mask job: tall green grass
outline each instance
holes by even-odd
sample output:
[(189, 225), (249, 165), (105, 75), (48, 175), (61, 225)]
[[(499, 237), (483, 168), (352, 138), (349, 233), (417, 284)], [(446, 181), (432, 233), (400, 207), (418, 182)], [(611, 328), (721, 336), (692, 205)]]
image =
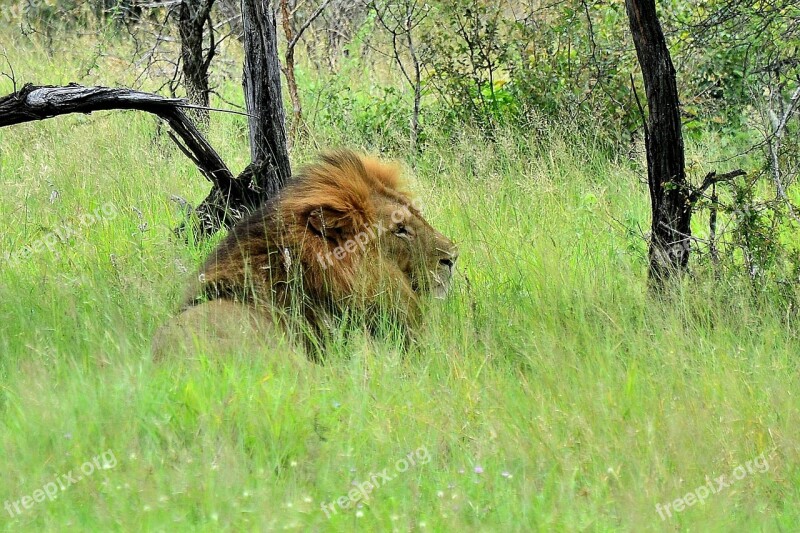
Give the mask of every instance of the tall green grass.
[[(213, 244), (185, 245), (170, 232), (182, 219), (171, 193), (199, 202), (209, 186), (148, 115), (110, 111), (0, 129), (0, 254), (12, 253), (69, 225), (76, 233), (24, 259), (0, 263), (0, 503), (13, 503), (110, 450), (116, 460), (14, 517), (0, 508), (0, 528), (8, 531), (77, 530), (257, 530), (610, 531), (614, 530), (791, 531), (800, 523), (798, 339), (793, 315), (736, 279), (689, 278), (661, 302), (646, 297), (646, 244), (625, 228), (649, 226), (647, 195), (640, 164), (610, 154), (577, 128), (544, 122), (528, 131), (500, 130), (492, 143), (470, 129), (441, 138), (431, 132), (421, 155), (404, 154), (399, 139), (316, 121), (310, 138), (292, 148), (294, 165), (309, 160), (318, 148), (345, 145), (402, 157), (430, 221), (459, 244), (461, 251), (453, 296), (433, 308), (418, 350), (403, 356), (391, 346), (354, 336), (331, 351), (325, 364), (298, 370), (283, 353), (199, 354), (195, 359), (151, 362), (151, 335), (174, 312), (184, 285)], [(52, 55), (10, 35), (8, 53), (20, 81), (61, 84), (74, 80), (89, 59), (72, 41), (61, 43)], [(669, 503), (764, 453), (767, 472), (753, 472), (705, 501), (662, 521), (655, 506)], [(249, 156), (243, 117), (214, 114), (208, 137), (236, 172)], [(358, 505), (327, 514), (321, 509), (385, 468), (391, 477)], [(125, 83), (134, 77), (113, 59), (104, 59), (82, 83)], [(81, 226), (81, 215), (111, 205), (115, 214)], [(397, 462), (416, 452), (425, 458), (401, 473)], [(222, 89), (239, 102), (236, 81), (228, 81)], [(0, 80), (0, 93), (11, 92), (9, 80)], [(703, 157), (717, 148), (693, 147)]]

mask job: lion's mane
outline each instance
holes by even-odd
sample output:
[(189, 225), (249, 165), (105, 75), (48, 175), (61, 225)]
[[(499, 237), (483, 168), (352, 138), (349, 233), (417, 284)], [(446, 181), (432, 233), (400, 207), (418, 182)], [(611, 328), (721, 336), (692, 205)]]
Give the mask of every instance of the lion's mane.
[[(245, 303), (266, 312), (280, 312), (285, 320), (287, 313), (300, 316), (311, 329), (307, 332), (318, 338), (324, 336), (328, 319), (355, 310), (375, 312), (374, 295), (366, 293), (373, 285), (363, 282), (365, 267), (377, 278), (385, 265), (375, 257), (354, 253), (332, 262), (321, 260), (338, 244), (377, 223), (374, 197), (383, 196), (405, 205), (411, 205), (411, 198), (399, 176), (399, 168), (347, 151), (337, 151), (322, 155), (319, 162), (306, 167), (293, 177), (280, 194), (234, 227), (209, 256), (184, 302), (184, 310), (209, 300), (224, 299)], [(403, 321), (409, 326), (417, 321), (418, 297), (403, 280), (396, 280), (394, 303), (402, 306)]]

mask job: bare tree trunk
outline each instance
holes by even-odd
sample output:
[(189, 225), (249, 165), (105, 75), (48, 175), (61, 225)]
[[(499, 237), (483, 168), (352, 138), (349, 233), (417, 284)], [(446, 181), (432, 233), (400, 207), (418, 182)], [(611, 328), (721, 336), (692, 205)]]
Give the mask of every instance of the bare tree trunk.
[(686, 271), (690, 252), (692, 203), (686, 181), (684, 151), (675, 71), (657, 15), (655, 0), (626, 0), (626, 7), (638, 59), (641, 66), (649, 112), (645, 133), (648, 174), (652, 213), (651, 236), (649, 255), (649, 278), (657, 286), (671, 276)]
[[(210, 15), (215, 0), (182, 0), (179, 13), (179, 30), (181, 41), (181, 56), (185, 88), (190, 102), (199, 106), (209, 107), (209, 90), (208, 71), (215, 53), (214, 30)], [(207, 110), (201, 109), (194, 109), (191, 114), (201, 124), (208, 124), (209, 114)], [(204, 56), (204, 28), (207, 24), (210, 42), (208, 52)]]
[(272, 197), (280, 190), (291, 175), (287, 144), (278, 54), (275, 15), (269, 0), (242, 0), (245, 58), (243, 81), (246, 107), (249, 117), (251, 158), (253, 162), (254, 180), (264, 200)]
[(295, 35), (291, 23), (291, 16), (288, 3), (288, 0), (280, 0), (282, 23), (287, 44), (284, 57), (283, 72), (286, 79), (292, 105), (293, 109), (293, 115), (290, 130), (289, 138), (294, 139), (299, 134), (304, 133), (302, 110), (295, 74), (295, 61), (294, 57), (295, 43), (294, 39)]
[(411, 121), (410, 143), (412, 152), (418, 151), (418, 142), (420, 131), (420, 125), (419, 120), (422, 91), (421, 73), (420, 62), (416, 52), (412, 36), (412, 7), (407, 10), (406, 27), (406, 35), (407, 45), (412, 62), (413, 68), (413, 88), (414, 96), (413, 109)]
[[(768, 115), (771, 123), (772, 131), (766, 140), (770, 163), (770, 168), (775, 186), (778, 199), (785, 203), (789, 214), (795, 221), (800, 222), (790, 199), (787, 194), (780, 165), (781, 146), (788, 122), (800, 102), (800, 87), (798, 87), (789, 99), (788, 103), (784, 104), (781, 91), (770, 88), (769, 108)], [(780, 102), (776, 113), (775, 104), (776, 98)]]

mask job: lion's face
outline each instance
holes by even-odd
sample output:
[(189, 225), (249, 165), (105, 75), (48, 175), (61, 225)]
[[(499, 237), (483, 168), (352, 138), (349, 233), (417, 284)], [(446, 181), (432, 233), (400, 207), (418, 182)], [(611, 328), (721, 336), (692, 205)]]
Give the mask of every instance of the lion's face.
[(377, 226), (380, 230), (375, 249), (381, 262), (388, 266), (396, 268), (396, 275), (401, 274), (416, 294), (430, 294), (437, 298), (444, 298), (449, 290), (458, 252), (456, 245), (427, 222), (417, 207), (416, 202), (399, 195), (381, 196), (375, 199)]

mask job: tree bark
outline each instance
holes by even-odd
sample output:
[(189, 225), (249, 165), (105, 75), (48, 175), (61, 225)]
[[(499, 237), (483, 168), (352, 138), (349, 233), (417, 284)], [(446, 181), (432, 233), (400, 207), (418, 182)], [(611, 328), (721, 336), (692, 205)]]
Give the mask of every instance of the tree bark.
[(406, 22), (406, 41), (413, 68), (413, 86), (414, 98), (411, 122), (410, 141), (411, 151), (416, 154), (419, 150), (418, 143), (420, 132), (420, 126), (419, 117), (421, 109), (422, 83), (420, 62), (416, 52), (412, 35), (412, 24), (413, 8), (408, 8)]
[(243, 82), (246, 107), (249, 117), (251, 158), (254, 183), (264, 200), (272, 197), (282, 188), (292, 174), (289, 160), (281, 86), (280, 67), (277, 44), (276, 18), (270, 0), (242, 0), (245, 59)]
[[(204, 107), (209, 107), (209, 86), (208, 73), (211, 62), (215, 54), (214, 30), (210, 15), (215, 0), (182, 0), (179, 12), (179, 21), (178, 25), (181, 42), (181, 55), (184, 83), (189, 101), (194, 104)], [(200, 109), (194, 109), (190, 114), (200, 123), (207, 126), (209, 119), (208, 110)], [(208, 25), (210, 43), (206, 56), (203, 49), (204, 29)]]
[(300, 134), (304, 133), (305, 129), (303, 124), (302, 107), (295, 75), (295, 34), (292, 27), (290, 9), (289, 10), (288, 0), (280, 0), (282, 23), (287, 44), (284, 59), (283, 72), (287, 82), (293, 113), (289, 138), (293, 140)]
[[(230, 227), (250, 211), (256, 209), (264, 200), (254, 182), (260, 169), (257, 165), (251, 165), (236, 179), (214, 149), (180, 108), (185, 102), (179, 99), (164, 98), (158, 95), (123, 88), (85, 87), (74, 84), (65, 87), (39, 86), (27, 84), (18, 91), (0, 99), (0, 127), (41, 120), (72, 113), (88, 113), (104, 110), (137, 110), (155, 114), (167, 122), (177, 136), (170, 134), (185, 155), (191, 159), (202, 173), (213, 184), (209, 194), (194, 211), (199, 223), (197, 230), (200, 237), (208, 236), (222, 227)], [(183, 232), (186, 228), (182, 226), (179, 230)]]
[(649, 113), (645, 131), (648, 177), (652, 211), (651, 238), (649, 252), (649, 278), (659, 286), (668, 278), (687, 269), (690, 249), (692, 204), (686, 181), (685, 164), (676, 74), (657, 15), (655, 0), (626, 0), (626, 7), (638, 59), (641, 66)]

